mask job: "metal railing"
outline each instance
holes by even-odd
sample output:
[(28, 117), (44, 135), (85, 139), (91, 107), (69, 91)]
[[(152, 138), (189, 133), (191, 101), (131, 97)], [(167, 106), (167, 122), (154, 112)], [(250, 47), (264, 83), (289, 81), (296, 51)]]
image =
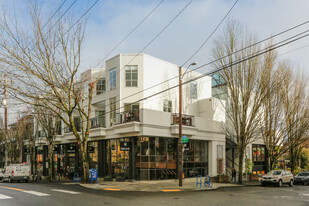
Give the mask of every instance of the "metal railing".
[(140, 121), (139, 114), (140, 114), (139, 110), (129, 110), (131, 111), (126, 111), (118, 114), (119, 116), (119, 120), (118, 118), (119, 122), (118, 123), (134, 122), (134, 121), (138, 122)]
[[(194, 126), (194, 116), (184, 115), (182, 115), (182, 125), (187, 126)], [(179, 115), (178, 113), (174, 113), (173, 115), (172, 113), (172, 125), (178, 125), (179, 123)]]
[(106, 117), (94, 117), (96, 118), (92, 118), (90, 119), (90, 123), (91, 127), (90, 128), (106, 127), (105, 118)]

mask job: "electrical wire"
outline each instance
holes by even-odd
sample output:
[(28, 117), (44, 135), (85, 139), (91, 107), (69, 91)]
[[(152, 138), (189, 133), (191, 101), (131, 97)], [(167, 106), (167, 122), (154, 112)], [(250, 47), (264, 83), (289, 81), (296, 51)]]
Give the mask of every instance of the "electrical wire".
[(95, 68), (101, 64), (109, 55), (125, 41), (143, 22), (145, 22), (148, 17), (162, 4), (165, 0), (161, 0), (152, 11), (147, 14), (142, 20), (142, 21), (137, 24), (121, 41), (114, 47), (112, 48), (110, 52), (109, 52), (104, 56), (102, 60), (101, 60), (93, 67), (91, 68)]

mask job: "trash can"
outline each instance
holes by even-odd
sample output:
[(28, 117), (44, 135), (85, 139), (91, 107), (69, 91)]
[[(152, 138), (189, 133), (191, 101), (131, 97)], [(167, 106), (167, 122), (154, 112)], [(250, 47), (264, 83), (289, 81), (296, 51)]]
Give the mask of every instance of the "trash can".
[(98, 175), (97, 174), (97, 170), (95, 169), (89, 169), (89, 179), (91, 182), (92, 184), (93, 181), (97, 181)]

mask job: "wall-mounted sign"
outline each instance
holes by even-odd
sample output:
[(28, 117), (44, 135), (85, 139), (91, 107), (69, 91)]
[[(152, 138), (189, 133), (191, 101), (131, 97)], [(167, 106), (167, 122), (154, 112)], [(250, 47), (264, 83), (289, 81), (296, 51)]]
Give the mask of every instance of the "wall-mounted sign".
[(75, 153), (76, 147), (75, 146), (71, 146), (71, 145), (67, 148), (67, 152), (70, 153)]
[(130, 151), (131, 146), (131, 142), (120, 142), (120, 151)]

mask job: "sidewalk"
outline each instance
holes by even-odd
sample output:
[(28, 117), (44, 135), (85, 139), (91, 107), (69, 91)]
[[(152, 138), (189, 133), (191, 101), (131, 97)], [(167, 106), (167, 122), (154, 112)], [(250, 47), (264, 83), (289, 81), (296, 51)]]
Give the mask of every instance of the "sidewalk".
[(208, 188), (204, 187), (204, 183), (202, 183), (202, 187), (196, 185), (196, 178), (187, 178), (183, 180), (183, 186), (181, 187), (178, 186), (179, 183), (178, 180), (170, 180), (148, 181), (141, 181), (127, 182), (105, 181), (99, 181), (98, 183), (88, 184), (80, 183), (81, 186), (86, 188), (102, 190), (119, 191), (133, 191), (156, 192), (167, 192), (188, 191), (214, 190), (224, 187), (240, 187), (248, 185), (256, 186), (261, 184), (258, 182), (250, 182), (247, 184), (239, 185), (241, 184), (223, 183), (213, 183), (212, 188)]

